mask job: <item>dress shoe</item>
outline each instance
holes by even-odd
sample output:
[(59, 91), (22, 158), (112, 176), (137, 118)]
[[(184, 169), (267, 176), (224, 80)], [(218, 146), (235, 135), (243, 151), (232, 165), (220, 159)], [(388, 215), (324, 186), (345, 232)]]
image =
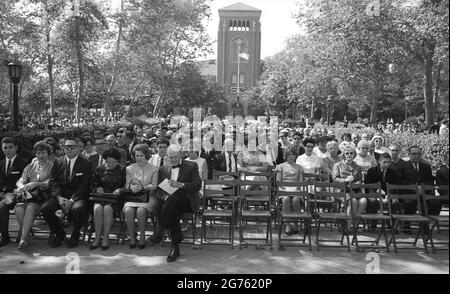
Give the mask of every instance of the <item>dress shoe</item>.
[(149, 239), (150, 242), (154, 244), (158, 244), (161, 243), (162, 239), (159, 235), (154, 235), (156, 234), (152, 235)]
[(62, 230), (61, 232), (57, 233), (55, 233), (54, 237), (50, 245), (53, 248), (60, 247), (66, 236), (66, 235), (65, 231)]
[(98, 244), (96, 245), (91, 244), (89, 247), (89, 250), (94, 250), (98, 248), (100, 246)]
[(178, 244), (177, 245), (173, 245), (172, 249), (170, 253), (167, 258), (167, 262), (172, 262), (176, 261), (176, 260), (180, 255), (180, 250)]
[(9, 236), (2, 236), (1, 240), (0, 241), (0, 247), (1, 247), (5, 246), (9, 244), (11, 240), (10, 240)]
[(72, 235), (70, 239), (67, 242), (67, 247), (69, 248), (73, 248), (78, 246), (79, 240), (79, 236), (77, 235)]

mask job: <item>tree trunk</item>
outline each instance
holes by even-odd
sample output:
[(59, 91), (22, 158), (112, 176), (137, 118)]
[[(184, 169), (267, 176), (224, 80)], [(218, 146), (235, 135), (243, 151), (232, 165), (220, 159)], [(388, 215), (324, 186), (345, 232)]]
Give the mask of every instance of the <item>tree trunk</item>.
[(434, 122), (434, 118), (433, 89), (433, 59), (434, 51), (435, 47), (433, 43), (426, 41), (424, 41), (422, 49), (423, 49), (424, 55), (424, 95), (425, 105), (424, 103), (425, 111), (425, 119), (427, 127), (432, 126)]
[(377, 80), (376, 85), (375, 92), (371, 100), (370, 113), (370, 120), (371, 124), (375, 124), (377, 122), (378, 116), (377, 118), (378, 113), (378, 109), (380, 97), (380, 95), (382, 87), (382, 82), (378, 81)]
[(132, 98), (130, 102), (130, 103), (126, 116), (127, 117), (129, 118), (133, 116), (132, 107), (133, 103), (136, 101), (136, 97), (138, 92), (140, 88), (140, 87), (144, 81), (145, 74), (143, 72), (143, 76), (142, 78), (136, 86), (134, 90)]
[(442, 63), (443, 62), (439, 61), (437, 69), (436, 78), (436, 83), (434, 95), (434, 113), (437, 113), (439, 108), (439, 104), (440, 81), (440, 77), (442, 65)]
[(79, 78), (78, 89), (76, 99), (76, 108), (75, 117), (78, 124), (80, 122), (81, 114), (81, 105), (83, 98), (84, 79), (83, 70), (83, 56), (81, 48), (80, 31), (80, 16), (75, 16), (76, 20), (76, 36), (75, 45), (77, 54), (78, 72)]
[(121, 16), (119, 20), (118, 36), (117, 37), (115, 56), (113, 71), (111, 81), (107, 90), (107, 94), (106, 95), (104, 104), (105, 116), (111, 116), (112, 105), (111, 104), (111, 96), (113, 92), (113, 88), (115, 84), (116, 80), (118, 64), (119, 60), (119, 54), (122, 32), (123, 22), (122, 15), (124, 8), (124, 2), (125, 1), (121, 0), (121, 11), (120, 9)]
[(50, 113), (51, 117), (55, 117), (55, 109), (54, 88), (53, 67), (53, 58), (51, 53), (50, 36), (50, 30), (48, 30), (46, 35), (47, 41), (47, 53), (48, 69), (47, 67), (49, 79), (50, 97)]

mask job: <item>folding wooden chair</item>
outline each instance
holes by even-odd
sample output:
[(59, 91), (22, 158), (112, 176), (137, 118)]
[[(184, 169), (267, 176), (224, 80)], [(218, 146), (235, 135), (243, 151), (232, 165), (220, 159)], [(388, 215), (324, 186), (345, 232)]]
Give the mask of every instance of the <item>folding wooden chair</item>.
[[(210, 243), (208, 244), (227, 245), (231, 245), (232, 250), (234, 247), (234, 223), (236, 219), (235, 210), (235, 204), (238, 198), (236, 191), (234, 187), (238, 185), (238, 180), (205, 180), (203, 194), (203, 206), (202, 223), (200, 244), (203, 245), (203, 240), (207, 241), (206, 226), (206, 221), (223, 220), (228, 221), (229, 227), (228, 243), (218, 242)], [(228, 202), (228, 209), (217, 209), (213, 202), (219, 198), (223, 202)], [(232, 187), (232, 189), (225, 189), (221, 190), (209, 188), (217, 185), (225, 185), (228, 187)], [(221, 237), (217, 237), (214, 239), (225, 239)]]
[[(280, 201), (282, 197), (300, 197), (305, 205), (308, 203), (309, 195), (308, 190), (309, 186), (309, 182), (289, 182), (277, 181), (275, 189), (276, 193), (276, 199), (278, 215), (277, 219), (279, 223), (278, 232), (278, 247), (280, 251), (286, 246), (302, 246), (302, 243), (305, 244), (307, 234), (308, 238), (308, 246), (310, 251), (312, 250), (311, 235), (311, 231), (312, 215), (306, 208), (302, 211), (288, 212), (283, 212), (280, 206), (281, 205)], [(303, 239), (282, 239), (282, 228), (285, 221), (288, 222), (294, 222), (298, 221), (305, 224), (304, 231)], [(290, 242), (290, 243), (281, 244), (283, 241)], [(289, 191), (291, 186), (295, 191)], [(289, 244), (293, 242), (298, 244)], [(288, 191), (284, 190), (288, 187)]]
[[(241, 180), (239, 183), (239, 197), (240, 201), (239, 216), (239, 248), (241, 249), (244, 239), (244, 235), (243, 233), (245, 224), (249, 221), (259, 222), (263, 221), (267, 223), (266, 234), (266, 238), (245, 238), (248, 240), (266, 240), (265, 246), (269, 246), (272, 251), (272, 228), (271, 224), (273, 211), (272, 190), (272, 185), (271, 181), (253, 181)], [(258, 185), (262, 190), (250, 190), (246, 188), (253, 185)], [(253, 244), (245, 243), (248, 245), (257, 245), (261, 246), (261, 244)]]
[[(326, 245), (326, 247), (343, 247), (344, 237), (347, 239), (347, 248), (350, 253), (350, 243), (348, 229), (348, 225), (352, 217), (346, 214), (347, 209), (346, 192), (346, 187), (345, 183), (325, 183), (316, 181), (314, 184), (314, 215), (316, 226), (316, 235), (317, 251), (319, 251), (320, 246), (320, 242), (340, 242), (340, 245)], [(342, 232), (341, 239), (339, 240), (320, 240), (319, 237), (321, 223), (333, 223), (340, 224)], [(334, 202), (334, 207), (331, 212), (320, 211), (318, 207), (318, 199), (322, 199)], [(343, 211), (338, 210), (339, 203), (343, 203), (344, 207)]]
[[(354, 241), (356, 245), (356, 251), (359, 252), (362, 247), (358, 243), (373, 243), (369, 248), (373, 248), (373, 245), (378, 245), (382, 233), (385, 239), (385, 243), (386, 251), (389, 252), (389, 239), (386, 230), (387, 225), (392, 235), (392, 232), (390, 220), (391, 218), (383, 213), (383, 206), (382, 202), (383, 198), (379, 192), (381, 189), (381, 185), (379, 182), (375, 184), (350, 184), (350, 198), (351, 210), (353, 229), (353, 234), (354, 232), (352, 243), (352, 245)], [(379, 231), (378, 237), (374, 240), (363, 241), (358, 240), (358, 229), (361, 222), (364, 221), (374, 221), (382, 225)], [(354, 214), (353, 200), (358, 200), (362, 198), (374, 199), (379, 203), (379, 208), (378, 212), (374, 213), (363, 213), (359, 215)]]
[[(393, 231), (395, 231), (398, 225), (407, 222), (412, 224), (416, 223), (419, 227), (417, 231), (416, 240), (420, 234), (422, 236), (424, 249), (427, 254), (428, 252), (427, 243), (427, 239), (425, 235), (426, 226), (428, 226), (431, 221), (427, 216), (426, 206), (424, 210), (422, 210), (422, 206), (417, 184), (409, 185), (395, 185), (387, 184), (388, 201), (389, 215), (391, 218), (391, 226)], [(393, 200), (397, 198), (400, 202), (405, 201), (417, 201), (417, 209), (415, 213), (411, 214), (396, 214), (392, 213), (392, 209), (391, 200)], [(395, 234), (393, 234), (389, 244), (393, 242), (394, 248), (394, 252), (397, 254), (398, 250), (397, 244), (412, 244), (415, 248), (416, 242), (412, 242), (404, 241), (401, 242), (396, 240)], [(424, 211), (425, 216), (421, 215), (421, 211)], [(401, 248), (404, 249), (412, 249), (410, 248)]]
[[(428, 215), (428, 217), (431, 221), (431, 227), (429, 231), (429, 237), (427, 241), (430, 241), (432, 248), (433, 253), (436, 253), (436, 250), (449, 250), (449, 242), (437, 242), (432, 238), (433, 234), (433, 230), (437, 227), (438, 228), (442, 226), (447, 227), (447, 232), (449, 227), (449, 216), (433, 215)], [(422, 185), (422, 190), (423, 194), (422, 196), (423, 202), (424, 207), (427, 207), (427, 200), (436, 200), (437, 198), (442, 201), (449, 201), (449, 185), (441, 186), (436, 187), (432, 185)], [(439, 246), (437, 249), (435, 245), (447, 245), (446, 247), (440, 248)], [(417, 242), (418, 238), (417, 236), (415, 242)]]

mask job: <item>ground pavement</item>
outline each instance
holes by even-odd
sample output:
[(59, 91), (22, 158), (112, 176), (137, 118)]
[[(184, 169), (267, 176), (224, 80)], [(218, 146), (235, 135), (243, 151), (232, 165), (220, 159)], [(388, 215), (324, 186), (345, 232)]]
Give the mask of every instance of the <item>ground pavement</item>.
[[(230, 246), (205, 244), (200, 249), (198, 245), (186, 244), (181, 245), (181, 255), (176, 262), (167, 263), (166, 258), (170, 249), (170, 244), (150, 246), (142, 250), (136, 249), (130, 250), (127, 241), (123, 244), (117, 244), (111, 240), (111, 248), (105, 252), (98, 249), (90, 251), (88, 245), (81, 243), (77, 248), (69, 249), (65, 246), (55, 249), (48, 247), (45, 234), (40, 236), (36, 235), (30, 246), (23, 251), (17, 250), (17, 243), (12, 242), (8, 246), (0, 248), (0, 273), (12, 274), (21, 273), (70, 273), (79, 269), (80, 273), (91, 274), (99, 273), (142, 274), (245, 274), (249, 273), (262, 274), (278, 273), (283, 274), (343, 274), (354, 273), (358, 274), (371, 273), (389, 274), (393, 273), (416, 274), (449, 274), (449, 251), (439, 251), (435, 254), (425, 254), (420, 242), (415, 250), (401, 250), (395, 255), (392, 245), (390, 254), (381, 249), (375, 252), (369, 249), (358, 253), (353, 245), (351, 252), (340, 248), (321, 248), (317, 251), (313, 237), (313, 249), (288, 247), (284, 250), (279, 250), (277, 244), (277, 235), (274, 231), (273, 239), (274, 243), (273, 251), (266, 247), (247, 246), (241, 249), (237, 246), (232, 250)], [(247, 236), (264, 236), (263, 226), (249, 224)], [(227, 235), (227, 228), (216, 225), (208, 230), (208, 234), (223, 237)], [(321, 236), (328, 238), (337, 238), (340, 234), (335, 227), (332, 232), (327, 226), (321, 230)], [(448, 240), (448, 230), (434, 237), (443, 240)], [(412, 240), (411, 236), (400, 234), (398, 238)], [(73, 262), (75, 257), (79, 257), (79, 268)], [(362, 234), (369, 236), (368, 231)], [(186, 235), (190, 236), (190, 228)], [(235, 237), (239, 236), (236, 230)], [(449, 248), (446, 244), (443, 248)]]

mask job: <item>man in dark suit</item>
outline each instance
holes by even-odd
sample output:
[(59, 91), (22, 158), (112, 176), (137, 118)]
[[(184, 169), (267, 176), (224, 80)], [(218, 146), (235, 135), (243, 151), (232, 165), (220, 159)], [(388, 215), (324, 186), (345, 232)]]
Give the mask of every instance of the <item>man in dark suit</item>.
[[(409, 147), (408, 152), (410, 161), (405, 161), (402, 165), (401, 174), (401, 178), (402, 184), (407, 185), (415, 184), (420, 185), (425, 184), (430, 185), (434, 185), (434, 178), (432, 174), (431, 166), (425, 163), (422, 158), (422, 149), (418, 146), (414, 145)], [(417, 209), (417, 200), (407, 200), (403, 201), (404, 214), (412, 214), (416, 213)], [(428, 200), (427, 203), (428, 209), (428, 213), (433, 212), (436, 210), (440, 203), (440, 200)], [(410, 233), (409, 227), (409, 223), (405, 223), (405, 232)]]
[[(386, 198), (386, 183), (397, 185), (395, 184), (399, 184), (399, 180), (394, 170), (390, 167), (391, 163), (391, 156), (387, 153), (381, 153), (380, 156), (378, 165), (369, 169), (366, 176), (365, 183), (368, 184), (376, 183), (380, 182), (381, 186), (381, 193), (384, 199)], [(374, 199), (368, 199), (366, 210), (367, 213), (377, 213), (379, 207), (379, 203)], [(393, 200), (392, 205), (392, 209), (394, 213), (398, 213), (398, 200)], [(371, 224), (371, 228), (376, 227), (376, 221)]]
[(233, 148), (234, 144), (232, 139), (229, 138), (224, 141), (224, 147), (225, 151), (223, 153), (217, 154), (214, 158), (213, 164), (214, 170), (228, 172), (234, 172), (238, 171), (237, 162), (237, 155), (233, 153)]
[(76, 139), (68, 138), (65, 142), (64, 148), (66, 155), (56, 161), (53, 167), (49, 182), (50, 193), (52, 197), (45, 202), (41, 208), (42, 213), (51, 230), (51, 236), (50, 245), (53, 247), (59, 247), (64, 239), (66, 234), (62, 228), (59, 219), (55, 214), (58, 209), (62, 209), (73, 220), (73, 231), (71, 236), (67, 243), (69, 248), (77, 247), (80, 233), (80, 228), (88, 222), (88, 199), (90, 191), (92, 176), (92, 166), (90, 161), (78, 155), (79, 149)]
[(92, 155), (88, 158), (92, 165), (92, 171), (94, 172), (97, 167), (102, 166), (104, 165), (105, 161), (102, 157), (103, 152), (106, 150), (106, 142), (104, 138), (100, 138), (102, 139), (96, 139), (95, 141), (95, 145), (97, 154), (94, 154)]
[[(445, 155), (445, 165), (442, 166), (436, 173), (436, 185), (439, 186), (449, 185), (449, 152), (447, 151)], [(437, 207), (436, 208), (435, 215), (439, 215), (440, 211), (442, 207), (442, 204), (447, 204), (448, 206), (448, 201), (439, 201), (441, 202), (439, 206)], [(445, 191), (440, 189), (439, 191), (440, 195), (444, 195), (447, 194), (448, 196), (448, 191)]]
[(18, 147), (16, 141), (10, 137), (4, 137), (1, 142), (2, 150), (6, 158), (0, 161), (0, 231), (1, 235), (0, 242), (0, 247), (7, 245), (10, 241), (8, 230), (9, 230), (9, 211), (14, 208), (15, 204), (13, 192), (16, 187), (16, 183), (21, 176), (26, 164), (24, 160), (17, 156), (17, 151)]
[(401, 150), (402, 152), (402, 147), (397, 143), (393, 143), (389, 145), (389, 153), (391, 157), (391, 163), (390, 168), (393, 169), (396, 174), (397, 179), (400, 179), (402, 176), (402, 169), (403, 165), (405, 162), (404, 160), (400, 158)]
[(175, 261), (180, 254), (179, 244), (183, 239), (180, 223), (180, 218), (182, 213), (194, 212), (198, 209), (199, 203), (199, 192), (202, 182), (198, 172), (198, 167), (196, 163), (182, 160), (182, 153), (181, 148), (177, 145), (170, 145), (168, 149), (168, 154), (170, 165), (161, 166), (158, 173), (158, 182), (160, 183), (166, 179), (168, 179), (171, 187), (179, 189), (170, 195), (159, 187), (157, 191), (161, 204), (159, 214), (159, 225), (155, 233), (149, 240), (153, 243), (160, 243), (163, 237), (166, 228), (170, 229), (172, 248), (170, 253), (167, 258), (168, 263)]

